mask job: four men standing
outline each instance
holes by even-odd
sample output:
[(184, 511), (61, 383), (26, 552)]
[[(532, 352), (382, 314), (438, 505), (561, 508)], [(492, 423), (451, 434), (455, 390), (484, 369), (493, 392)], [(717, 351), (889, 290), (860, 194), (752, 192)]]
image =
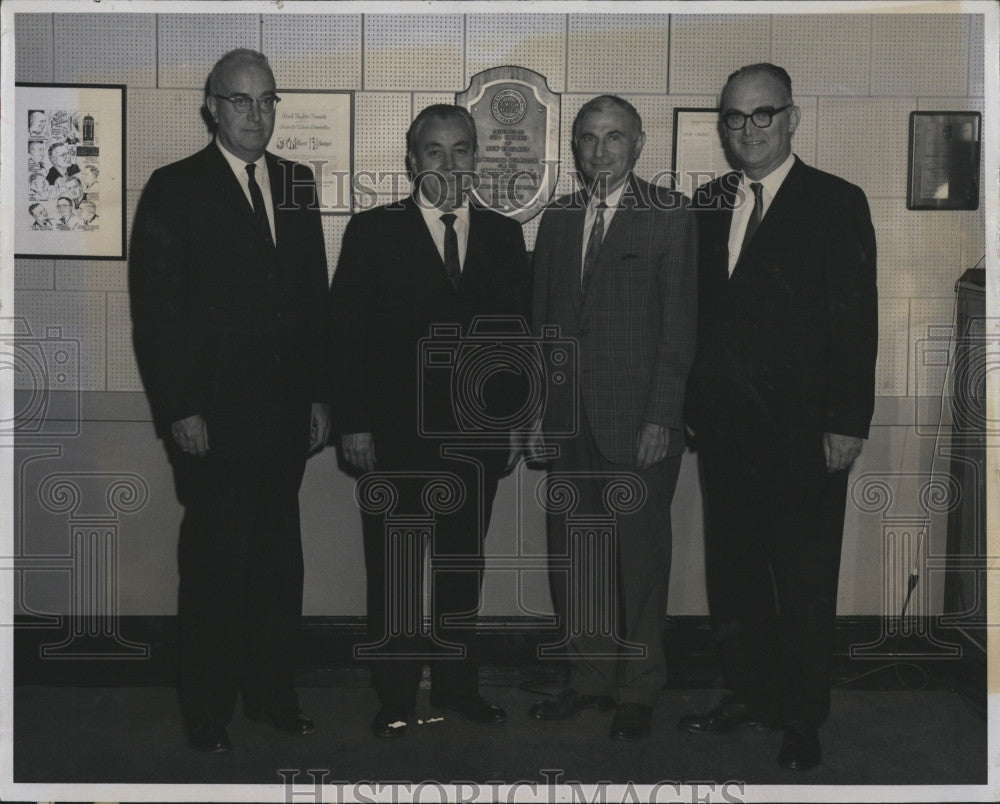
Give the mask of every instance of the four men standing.
[[(526, 397), (515, 373), (487, 372), (481, 387), (466, 395), (427, 346), (482, 342), (484, 317), (509, 334), (530, 317), (536, 337), (555, 326), (576, 345), (571, 381), (553, 389), (530, 442), (553, 451), (549, 482), (571, 483), (577, 517), (617, 522), (599, 547), (581, 536), (561, 509), (549, 515), (550, 556), (571, 558), (571, 573), (598, 566), (610, 581), (596, 601), (554, 566), (550, 581), (572, 671), (563, 693), (530, 709), (535, 719), (564, 720), (587, 708), (616, 708), (611, 738), (645, 737), (666, 674), (662, 638), (671, 547), (670, 507), (688, 424), (704, 469), (710, 604), (734, 694), (710, 713), (682, 718), (686, 731), (721, 732), (749, 722), (780, 721), (786, 731), (780, 762), (801, 769), (819, 762), (818, 728), (829, 710), (828, 668), (848, 469), (865, 438), (872, 409), (876, 334), (874, 237), (865, 197), (858, 188), (803, 164), (790, 150), (799, 115), (785, 70), (761, 63), (732, 74), (720, 102), (721, 127), (737, 171), (698, 189), (693, 203), (632, 173), (645, 141), (640, 116), (628, 102), (607, 94), (586, 102), (573, 124), (573, 148), (584, 187), (545, 210), (535, 243), (533, 292), (520, 225), (468, 201), (477, 155), (476, 124), (461, 106), (430, 106), (417, 115), (407, 134), (407, 160), (415, 191), (405, 200), (355, 215), (348, 224), (327, 307), (324, 246), (310, 170), (265, 153), (279, 99), (264, 56), (241, 49), (224, 56), (212, 70), (206, 104), (219, 130), (207, 149), (153, 173), (137, 211), (130, 255), (136, 353), (186, 510), (180, 539), (181, 707), (192, 746), (212, 752), (230, 747), (225, 728), (241, 693), (245, 713), (295, 735), (311, 731), (292, 686), (294, 642), (301, 607), (302, 567), (297, 495), (307, 455), (327, 442), (331, 399), (343, 458), (359, 480), (368, 589), (369, 655), (380, 706), (372, 725), (376, 737), (399, 737), (412, 719), (423, 662), (432, 663), (432, 703), (483, 724), (503, 721), (507, 713), (478, 695), (477, 666), (465, 635), (478, 610), (486, 536), (498, 480), (521, 455), (521, 440), (509, 424)], [(418, 605), (426, 537), (433, 571), (430, 632), (424, 631)], [(431, 516), (433, 528), (400, 536), (391, 519), (395, 513)], [(366, 500), (363, 488), (374, 477), (392, 484), (391, 507)], [(609, 614), (602, 629), (583, 622), (594, 605)], [(427, 492), (435, 483), (449, 488), (450, 502)]]

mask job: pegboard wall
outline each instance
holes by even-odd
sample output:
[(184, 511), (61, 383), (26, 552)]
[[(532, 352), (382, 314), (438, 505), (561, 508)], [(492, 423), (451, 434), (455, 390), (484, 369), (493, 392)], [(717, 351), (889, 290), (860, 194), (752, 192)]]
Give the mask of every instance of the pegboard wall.
[[(671, 169), (673, 109), (679, 106), (712, 108), (727, 74), (744, 63), (772, 61), (788, 68), (802, 113), (794, 149), (804, 160), (859, 184), (869, 196), (879, 242), (880, 348), (877, 382), (880, 397), (926, 392), (912, 376), (913, 341), (939, 318), (948, 317), (954, 280), (984, 252), (983, 212), (909, 212), (905, 207), (908, 114), (915, 109), (982, 110), (984, 29), (981, 15), (883, 15), (431, 14), (84, 14), (18, 14), (15, 18), (16, 81), (122, 83), (128, 86), (127, 153), (128, 220), (152, 170), (202, 148), (210, 136), (200, 114), (206, 77), (217, 56), (234, 47), (259, 48), (269, 55), (280, 88), (355, 90), (355, 172), (367, 172), (366, 191), (356, 196), (356, 207), (387, 203), (410, 190), (402, 172), (405, 132), (414, 114), (431, 102), (450, 102), (476, 72), (503, 64), (521, 65), (547, 76), (549, 87), (562, 95), (560, 194), (573, 189), (570, 142), (572, 117), (588, 97), (608, 91), (626, 96), (642, 113), (648, 140), (637, 171), (646, 178)], [(141, 391), (131, 352), (125, 265), (121, 263), (38, 260), (16, 261), (17, 309), (35, 329), (58, 325), (79, 341), (86, 364), (80, 382), (89, 391)], [(323, 217), (330, 271), (335, 267), (346, 217)], [(525, 224), (526, 242), (532, 248), (538, 219)]]

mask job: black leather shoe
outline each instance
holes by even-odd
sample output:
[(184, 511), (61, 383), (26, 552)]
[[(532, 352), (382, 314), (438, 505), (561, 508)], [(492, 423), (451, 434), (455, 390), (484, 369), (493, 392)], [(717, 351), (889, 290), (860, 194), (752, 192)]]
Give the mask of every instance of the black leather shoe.
[(802, 721), (789, 721), (784, 728), (784, 734), (778, 760), (779, 764), (785, 768), (797, 770), (806, 770), (820, 765), (821, 751), (817, 728), (812, 724)]
[(708, 712), (692, 714), (682, 717), (678, 723), (678, 728), (685, 731), (696, 733), (726, 733), (742, 726), (762, 728), (773, 724), (755, 708), (738, 701), (732, 696), (726, 695), (716, 708)]
[(479, 694), (442, 701), (432, 699), (431, 704), (434, 708), (458, 712), (471, 722), (479, 724), (492, 724), (504, 722), (508, 718), (505, 710), (498, 706), (485, 701)]
[(619, 705), (615, 714), (610, 731), (610, 739), (633, 740), (640, 739), (649, 735), (651, 730), (651, 723), (652, 707), (632, 702), (626, 702)]
[(407, 723), (408, 722), (380, 707), (372, 723), (372, 731), (374, 736), (380, 738), (394, 738), (404, 736), (407, 730)]
[(192, 724), (188, 724), (186, 728), (188, 744), (194, 749), (206, 753), (219, 753), (231, 751), (232, 746), (226, 730), (223, 726), (218, 725), (208, 722), (200, 722)]
[(529, 716), (541, 720), (566, 720), (584, 710), (595, 709), (603, 711), (614, 709), (616, 705), (611, 696), (583, 695), (570, 688), (562, 691), (556, 698), (535, 703), (529, 708)]
[(244, 707), (244, 714), (249, 720), (267, 722), (277, 731), (290, 735), (303, 735), (312, 733), (315, 727), (313, 721), (296, 710), (275, 713)]

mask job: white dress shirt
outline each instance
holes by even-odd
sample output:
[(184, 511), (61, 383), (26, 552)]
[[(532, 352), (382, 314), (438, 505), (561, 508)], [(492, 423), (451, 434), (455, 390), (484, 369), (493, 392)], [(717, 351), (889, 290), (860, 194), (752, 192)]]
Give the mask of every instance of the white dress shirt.
[[(445, 211), (430, 206), (426, 199), (422, 198), (418, 200), (418, 206), (443, 262), (444, 262), (444, 244), (446, 228), (444, 222), (440, 220)], [(457, 236), (458, 246), (459, 268), (463, 270), (467, 250), (469, 229), (469, 208), (467, 204), (450, 211), (457, 216), (453, 224)]]
[(604, 227), (604, 236), (606, 236), (612, 220), (628, 182), (627, 178), (623, 184), (604, 199), (600, 199), (595, 195), (590, 197), (585, 213), (584, 229), (581, 250), (581, 258), (580, 262), (581, 278), (590, 235), (597, 217), (597, 208), (603, 202), (606, 206), (603, 213)]
[[(255, 178), (264, 198), (265, 210), (272, 237), (272, 241), (276, 243), (276, 234), (274, 222), (274, 211), (268, 172), (264, 155), (254, 162), (257, 167), (255, 171)], [(232, 154), (216, 139), (217, 146), (231, 168), (239, 183), (252, 209), (253, 205), (249, 187), (249, 178), (246, 167), (249, 163)]]
[[(744, 236), (754, 205), (754, 193), (749, 184), (753, 181), (742, 172), (736, 196), (745, 200), (733, 212), (728, 242), (728, 269), (731, 277), (741, 250)], [(762, 186), (761, 194), (763, 207), (761, 221), (767, 212), (774, 198), (794, 163), (795, 155), (790, 153), (786, 160), (774, 170), (758, 181)]]

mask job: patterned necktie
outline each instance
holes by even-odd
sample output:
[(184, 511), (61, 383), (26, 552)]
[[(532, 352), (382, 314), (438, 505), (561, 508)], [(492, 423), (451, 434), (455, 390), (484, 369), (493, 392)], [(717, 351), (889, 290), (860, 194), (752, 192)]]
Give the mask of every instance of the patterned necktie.
[(589, 236), (585, 254), (581, 279), (581, 285), (585, 291), (595, 270), (599, 251), (604, 237), (604, 210), (608, 207), (602, 200), (596, 208), (596, 216)]
[(258, 229), (264, 236), (267, 241), (271, 243), (271, 236), (270, 227), (267, 218), (265, 204), (261, 189), (256, 180), (255, 175), (256, 165), (252, 163), (248, 163), (246, 168), (255, 221)]
[(741, 248), (740, 257), (744, 253), (748, 245), (762, 220), (763, 212), (762, 183), (758, 182), (751, 182), (750, 186), (754, 196), (754, 204), (745, 232)]
[(440, 220), (444, 223), (446, 228), (444, 242), (444, 262), (446, 271), (453, 286), (457, 289), (461, 278), (461, 272), (458, 249), (458, 239), (454, 226), (457, 216), (453, 213), (447, 213), (440, 216)]

